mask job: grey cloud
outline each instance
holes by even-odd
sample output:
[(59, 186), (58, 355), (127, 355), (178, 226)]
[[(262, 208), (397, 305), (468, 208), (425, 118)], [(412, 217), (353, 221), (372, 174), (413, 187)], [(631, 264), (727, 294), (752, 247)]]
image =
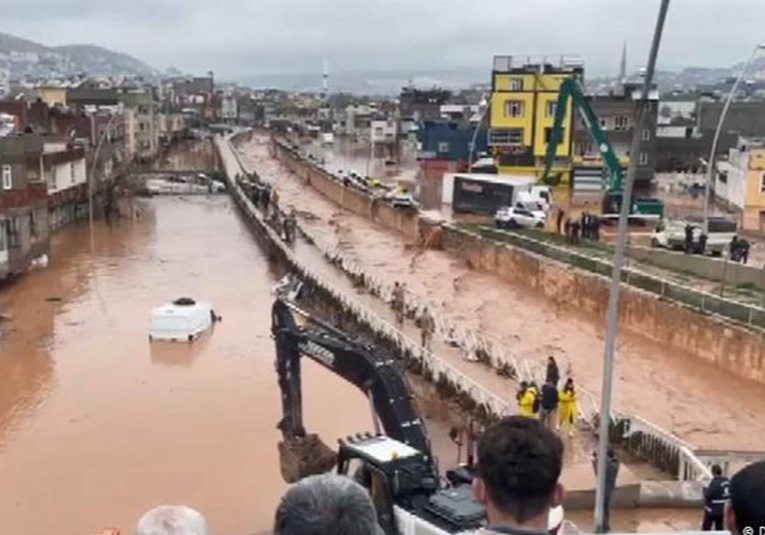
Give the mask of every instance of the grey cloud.
[[(174, 65), (193, 72), (214, 71), (223, 75), (277, 72), (319, 71), (323, 56), (328, 56), (331, 70), (378, 70), (402, 68), (490, 67), (492, 54), (579, 54), (586, 60), (589, 71), (616, 72), (623, 40), (628, 41), (631, 65), (639, 65), (646, 56), (659, 2), (655, 0), (416, 0), (137, 0), (126, 2), (90, 0), (29, 0), (2, 6), (3, 30), (48, 44), (91, 42), (134, 55), (158, 67)], [(758, 40), (764, 40), (761, 29), (765, 14), (765, 2), (758, 0), (672, 0), (659, 63), (666, 65), (727, 65), (743, 59)]]

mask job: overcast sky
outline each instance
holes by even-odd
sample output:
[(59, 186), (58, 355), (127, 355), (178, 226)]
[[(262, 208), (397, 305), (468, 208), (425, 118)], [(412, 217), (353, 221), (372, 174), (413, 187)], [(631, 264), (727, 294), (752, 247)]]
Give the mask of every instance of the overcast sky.
[[(210, 70), (223, 77), (252, 74), (320, 72), (325, 54), (331, 71), (406, 69), (484, 66), (489, 70), (493, 54), (581, 54), (590, 72), (617, 72), (623, 39), (627, 41), (631, 68), (645, 62), (660, 0), (18, 0), (0, 0), (0, 30), (46, 44), (92, 43), (131, 54), (158, 68), (173, 66), (197, 74)], [(660, 65), (672, 67), (687, 65), (726, 66), (746, 58), (757, 42), (765, 41), (765, 0), (672, 0), (660, 55)]]

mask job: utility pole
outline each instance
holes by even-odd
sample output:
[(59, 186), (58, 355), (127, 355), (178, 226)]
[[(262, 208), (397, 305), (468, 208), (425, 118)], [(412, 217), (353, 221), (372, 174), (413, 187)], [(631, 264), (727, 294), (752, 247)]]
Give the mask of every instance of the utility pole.
[(632, 196), (641, 140), (642, 129), (646, 114), (646, 104), (650, 105), (649, 94), (651, 90), (659, 48), (670, 0), (662, 0), (654, 33), (644, 80), (631, 149), (627, 179), (620, 209), (616, 246), (614, 255), (607, 318), (607, 327), (604, 356), (603, 382), (602, 386), (599, 429), (599, 440), (597, 454), (597, 477), (595, 519), (595, 533), (605, 533), (604, 521), (606, 488), (606, 466), (610, 427), (615, 353), (617, 331), (621, 276), (628, 231), (628, 219), (632, 200)]
[(703, 233), (708, 234), (710, 191), (713, 185), (715, 175), (716, 159), (716, 153), (723, 124), (733, 99), (744, 76), (756, 58), (760, 50), (765, 49), (765, 44), (758, 44), (754, 49), (748, 60), (743, 67), (735, 81), (730, 92), (727, 97), (716, 128), (714, 136), (711, 150), (707, 165), (707, 170), (704, 195), (703, 214)]

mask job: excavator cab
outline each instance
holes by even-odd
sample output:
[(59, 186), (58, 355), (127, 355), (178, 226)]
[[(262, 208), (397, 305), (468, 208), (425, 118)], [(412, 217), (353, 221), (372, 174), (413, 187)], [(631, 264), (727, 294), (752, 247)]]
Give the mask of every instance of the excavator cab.
[(369, 491), (377, 512), (379, 525), (387, 535), (398, 535), (401, 526), (414, 526), (414, 532), (435, 535), (457, 533), (478, 528), (485, 519), (485, 508), (473, 498), (471, 485), (458, 485), (442, 488), (429, 456), (410, 446), (384, 435), (358, 434), (339, 442), (338, 463), (338, 473), (352, 477)]

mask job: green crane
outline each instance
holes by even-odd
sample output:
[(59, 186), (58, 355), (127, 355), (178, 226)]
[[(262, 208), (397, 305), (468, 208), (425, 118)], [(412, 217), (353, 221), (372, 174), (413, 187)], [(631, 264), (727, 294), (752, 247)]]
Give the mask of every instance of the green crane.
[[(545, 159), (545, 165), (542, 178), (545, 183), (555, 183), (555, 178), (550, 173), (554, 162), (558, 146), (561, 141), (563, 133), (563, 124), (569, 99), (573, 100), (573, 107), (579, 114), (589, 134), (596, 145), (606, 167), (607, 173), (605, 179), (606, 191), (603, 202), (603, 213), (618, 213), (622, 200), (624, 188), (624, 170), (609, 142), (577, 79), (572, 77), (563, 80), (561, 84), (555, 112), (554, 123), (549, 137)], [(664, 206), (660, 200), (654, 199), (634, 199), (631, 208), (631, 213), (636, 215), (663, 216)]]

